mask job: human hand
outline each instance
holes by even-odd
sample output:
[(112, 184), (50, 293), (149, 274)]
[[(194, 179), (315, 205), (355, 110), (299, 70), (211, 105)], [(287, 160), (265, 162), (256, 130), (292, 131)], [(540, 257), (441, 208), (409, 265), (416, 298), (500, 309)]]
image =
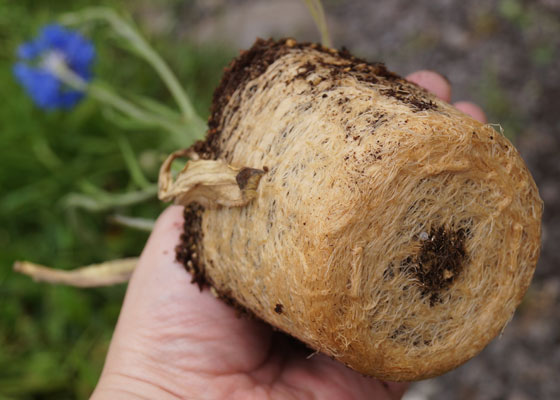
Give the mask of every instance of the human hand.
[[(146, 246), (130, 282), (102, 375), (92, 398), (96, 400), (107, 399), (267, 399), (296, 399), (305, 398), (330, 399), (400, 399), (408, 384), (388, 383), (363, 376), (321, 354), (306, 358), (310, 353), (264, 323), (235, 315), (236, 311), (211, 295), (208, 290), (199, 291), (181, 265), (175, 261), (175, 248), (183, 227), (182, 207), (170, 206), (160, 217)], [(444, 100), (450, 101), (451, 88), (445, 79), (429, 70), (408, 75), (408, 79), (430, 90)], [(484, 113), (472, 103), (455, 103), (456, 108), (484, 122)]]

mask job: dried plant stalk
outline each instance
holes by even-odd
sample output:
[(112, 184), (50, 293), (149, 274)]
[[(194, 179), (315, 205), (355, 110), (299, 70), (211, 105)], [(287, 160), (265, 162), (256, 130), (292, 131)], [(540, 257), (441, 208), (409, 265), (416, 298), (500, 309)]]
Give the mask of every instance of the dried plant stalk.
[(94, 287), (107, 286), (127, 282), (130, 278), (138, 260), (137, 258), (124, 258), (110, 261), (98, 264), (94, 264), (70, 270), (61, 270), (25, 261), (21, 261), (15, 262), (13, 267), (15, 271), (29, 276), (35, 280), (45, 282), (57, 284), (62, 284), (77, 287)]
[(178, 255), (198, 283), (210, 285), (220, 296), (234, 302), (269, 323), (364, 374), (390, 380), (414, 380), (442, 374), (471, 358), (504, 328), (529, 285), (539, 253), (542, 203), (536, 186), (518, 152), (503, 135), (469, 117), (415, 85), (386, 70), (382, 64), (371, 64), (350, 55), (311, 44), (297, 44), (293, 40), (259, 41), (230, 64), (215, 94), (207, 139), (190, 148), (202, 160), (267, 170), (256, 190), (256, 198), (237, 208), (192, 203), (185, 208), (185, 233)]

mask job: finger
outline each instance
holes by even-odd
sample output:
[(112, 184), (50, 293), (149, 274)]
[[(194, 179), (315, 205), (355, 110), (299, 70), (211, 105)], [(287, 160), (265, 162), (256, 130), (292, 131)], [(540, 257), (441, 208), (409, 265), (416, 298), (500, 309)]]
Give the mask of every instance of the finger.
[(454, 103), (454, 106), (461, 111), (472, 117), (480, 122), (485, 123), (488, 121), (484, 112), (480, 107), (473, 103), (464, 101)]
[(448, 80), (441, 75), (433, 71), (425, 70), (420, 70), (408, 75), (406, 79), (431, 92), (444, 101), (449, 102), (451, 98), (451, 87)]

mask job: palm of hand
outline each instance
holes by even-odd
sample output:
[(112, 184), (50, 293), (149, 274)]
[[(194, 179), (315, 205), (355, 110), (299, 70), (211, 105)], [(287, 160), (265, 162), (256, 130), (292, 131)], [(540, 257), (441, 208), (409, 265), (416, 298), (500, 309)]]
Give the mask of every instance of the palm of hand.
[(161, 217), (146, 247), (130, 284), (100, 383), (93, 398), (210, 398), (255, 399), (278, 398), (358, 399), (367, 398), (384, 399), (399, 398), (405, 388), (401, 385), (389, 384), (359, 375), (341, 364), (321, 355), (305, 359), (312, 352), (293, 345), (288, 337), (273, 332), (271, 328), (257, 321), (236, 316), (235, 310), (214, 298), (207, 290), (200, 292), (183, 268), (174, 261), (174, 248), (182, 228), (182, 207), (170, 207)]

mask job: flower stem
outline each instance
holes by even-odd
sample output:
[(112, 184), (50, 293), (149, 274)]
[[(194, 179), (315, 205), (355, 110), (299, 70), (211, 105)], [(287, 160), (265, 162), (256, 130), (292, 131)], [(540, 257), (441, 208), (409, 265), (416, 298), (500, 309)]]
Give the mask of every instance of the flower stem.
[(118, 95), (106, 86), (98, 82), (95, 82), (88, 85), (87, 92), (94, 98), (102, 103), (109, 105), (134, 120), (150, 126), (160, 127), (167, 131), (173, 135), (178, 144), (185, 146), (189, 146), (194, 138), (189, 138), (190, 135), (186, 134), (186, 127), (181, 126), (179, 122), (174, 122), (167, 118), (163, 118), (148, 111), (140, 107)]
[(167, 116), (162, 117), (139, 106), (117, 94), (107, 86), (98, 82), (93, 82), (89, 84), (64, 64), (62, 63), (52, 67), (51, 71), (63, 82), (74, 89), (82, 91), (86, 91), (89, 95), (103, 104), (108, 105), (112, 107), (133, 120), (149, 126), (159, 127), (172, 134), (178, 145), (182, 147), (187, 147), (200, 136), (199, 129), (203, 132), (205, 131), (198, 126), (190, 126), (187, 124), (181, 124), (180, 120), (175, 121)]
[(117, 34), (128, 41), (132, 46), (132, 48), (156, 70), (176, 101), (185, 121), (199, 125), (205, 124), (195, 111), (188, 96), (169, 67), (159, 55), (138, 32), (133, 26), (122, 18), (112, 9), (101, 7), (94, 7), (85, 9), (79, 12), (66, 14), (62, 16), (61, 21), (66, 24), (77, 24), (96, 20), (108, 23)]

